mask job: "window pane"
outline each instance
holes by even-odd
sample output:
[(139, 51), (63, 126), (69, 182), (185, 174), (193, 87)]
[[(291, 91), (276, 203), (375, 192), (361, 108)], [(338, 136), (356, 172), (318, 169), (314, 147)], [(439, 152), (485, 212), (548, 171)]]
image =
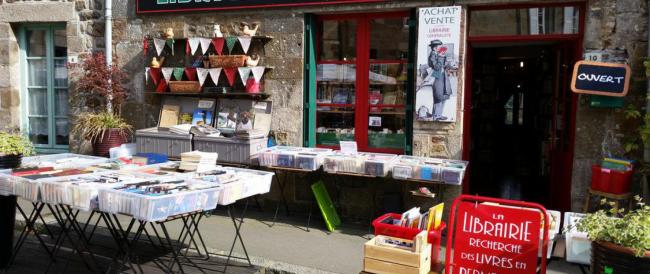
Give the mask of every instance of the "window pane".
[(348, 65), (322, 64), (317, 66), (317, 132), (316, 136), (318, 145), (323, 145), (338, 146), (340, 141), (345, 141), (354, 140), (355, 116), (355, 110), (354, 106), (356, 98), (356, 65)]
[(409, 28), (407, 22), (407, 18), (379, 18), (370, 21), (370, 59), (396, 60), (407, 59), (408, 54), (409, 34)]
[(322, 33), (320, 41), (320, 60), (328, 60), (351, 61), (355, 59), (356, 55), (356, 40), (357, 24), (355, 20), (330, 20), (326, 21), (322, 21), (321, 28)]
[(67, 55), (67, 40), (66, 30), (64, 29), (56, 29), (58, 30), (54, 30), (54, 57), (66, 57)]
[(66, 89), (55, 89), (55, 115), (58, 116), (67, 116), (68, 114), (68, 100), (69, 102), (68, 95), (68, 90)]
[(579, 23), (579, 9), (576, 7), (548, 7), (546, 8), (512, 9), (496, 10), (472, 10), (470, 16), (470, 36), (516, 35), (564, 34), (574, 34), (578, 33)]
[(47, 53), (46, 48), (46, 30), (26, 30), (26, 40), (27, 44), (26, 47), (26, 51), (27, 57), (45, 57)]
[(30, 86), (47, 86), (47, 61), (44, 59), (38, 59), (36, 60), (28, 60), (28, 82)]
[(29, 137), (33, 144), (48, 144), (48, 131), (47, 118), (43, 117), (44, 118), (38, 117), (29, 117)]
[(41, 88), (28, 88), (29, 98), (29, 109), (28, 111), (29, 115), (48, 115), (47, 93), (47, 89)]
[(399, 63), (392, 63), (390, 64), (370, 64), (369, 79), (369, 94), (370, 104), (389, 105), (404, 104), (406, 99), (407, 71), (407, 65)]
[(55, 122), (56, 123), (55, 127), (56, 135), (56, 144), (59, 145), (68, 145), (69, 143), (69, 126), (68, 119), (66, 118), (57, 118)]
[(54, 86), (57, 87), (67, 87), (68, 85), (68, 76), (67, 65), (66, 60), (54, 60), (55, 67), (54, 76)]

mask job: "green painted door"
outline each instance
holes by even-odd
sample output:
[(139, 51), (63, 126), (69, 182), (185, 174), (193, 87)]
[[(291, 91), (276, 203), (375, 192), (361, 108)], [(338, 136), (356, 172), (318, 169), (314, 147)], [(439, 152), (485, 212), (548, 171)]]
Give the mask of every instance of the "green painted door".
[(67, 63), (67, 49), (65, 25), (42, 25), (28, 25), (20, 27), (20, 44), (22, 77), (21, 108), (21, 120), (22, 130), (27, 133), (38, 152), (45, 153), (63, 152), (68, 150), (69, 136), (68, 78)]

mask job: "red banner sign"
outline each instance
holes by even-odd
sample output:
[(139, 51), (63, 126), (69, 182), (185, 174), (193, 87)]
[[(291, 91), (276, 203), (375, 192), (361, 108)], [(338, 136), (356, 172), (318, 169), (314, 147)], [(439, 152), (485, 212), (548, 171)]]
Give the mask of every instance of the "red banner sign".
[(521, 208), (487, 204), (483, 204), (479, 202), (461, 201), (458, 205), (455, 219), (456, 223), (454, 232), (453, 261), (449, 274), (517, 274), (536, 273), (541, 227), (542, 223), (541, 219), (543, 215), (536, 209)]

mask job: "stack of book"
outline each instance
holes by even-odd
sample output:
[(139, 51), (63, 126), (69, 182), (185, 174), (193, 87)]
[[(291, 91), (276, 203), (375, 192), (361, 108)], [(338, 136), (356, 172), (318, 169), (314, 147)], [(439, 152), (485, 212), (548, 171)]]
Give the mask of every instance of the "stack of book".
[(169, 131), (176, 134), (190, 134), (190, 132), (193, 126), (190, 124), (179, 124), (181, 125), (176, 125), (169, 127)]
[(181, 161), (179, 169), (185, 171), (202, 171), (209, 170), (215, 167), (218, 157), (218, 153), (213, 153), (196, 151), (181, 153)]

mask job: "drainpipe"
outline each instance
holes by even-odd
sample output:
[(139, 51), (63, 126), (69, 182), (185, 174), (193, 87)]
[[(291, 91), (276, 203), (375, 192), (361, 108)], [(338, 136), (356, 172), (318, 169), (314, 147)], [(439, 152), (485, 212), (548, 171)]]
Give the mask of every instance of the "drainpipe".
[[(644, 175), (642, 179), (642, 193), (645, 202), (649, 201), (650, 197), (650, 187), (648, 184), (647, 177)], [(646, 94), (646, 116), (650, 109), (650, 77), (647, 81)], [(643, 159), (645, 163), (650, 163), (650, 145), (644, 144), (644, 150)], [(650, 12), (648, 15), (647, 27), (648, 29), (647, 37), (648, 35), (648, 42), (647, 57), (650, 57)], [(648, 0), (646, 8), (650, 11), (650, 0)]]
[[(112, 21), (112, 0), (105, 0), (105, 53), (106, 63), (109, 69), (111, 68), (112, 64)], [(110, 89), (111, 85), (111, 80), (109, 77), (109, 90), (107, 104), (107, 109), (111, 114), (113, 109), (112, 102), (112, 93)]]

